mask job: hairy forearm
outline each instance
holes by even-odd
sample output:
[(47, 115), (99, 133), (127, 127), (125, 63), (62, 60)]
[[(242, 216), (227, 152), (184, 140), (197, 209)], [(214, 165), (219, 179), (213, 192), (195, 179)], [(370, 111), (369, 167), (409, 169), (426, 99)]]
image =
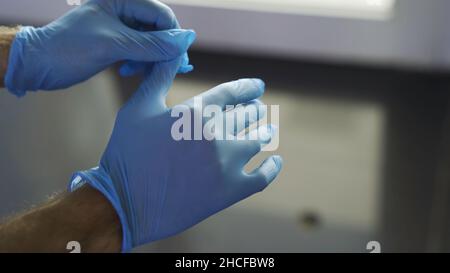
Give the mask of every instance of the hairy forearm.
[(66, 248), (68, 242), (73, 241), (79, 242), (81, 247), (81, 252), (119, 252), (121, 248), (121, 229), (120, 222), (113, 208), (106, 198), (100, 193), (89, 186), (85, 186), (74, 192), (61, 195), (44, 205), (6, 222), (6, 223), (0, 226), (0, 252), (69, 252)]
[(4, 87), (5, 86), (4, 81), (4, 77), (6, 73), (8, 65), (9, 53), (11, 45), (19, 28), (20, 27), (4, 27), (0, 26), (0, 87)]

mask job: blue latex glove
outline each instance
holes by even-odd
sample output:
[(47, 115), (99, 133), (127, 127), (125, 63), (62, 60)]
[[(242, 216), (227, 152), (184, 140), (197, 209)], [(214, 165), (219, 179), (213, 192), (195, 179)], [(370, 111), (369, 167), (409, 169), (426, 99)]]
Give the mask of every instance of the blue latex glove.
[[(261, 151), (261, 145), (270, 141), (273, 133), (270, 126), (260, 131), (258, 140), (185, 140), (175, 141), (171, 134), (171, 129), (176, 119), (171, 116), (171, 110), (165, 105), (165, 98), (175, 76), (181, 60), (155, 64), (138, 90), (119, 112), (111, 138), (98, 168), (75, 173), (69, 189), (74, 190), (86, 182), (104, 194), (110, 201), (117, 212), (122, 224), (123, 236), (123, 251), (179, 233), (196, 224), (208, 217), (253, 194), (263, 190), (280, 173), (282, 162), (281, 157), (273, 156), (266, 159), (262, 165), (251, 173), (246, 173), (243, 168), (251, 158)], [(244, 79), (218, 86), (201, 95), (204, 106), (214, 104), (225, 110), (225, 105), (245, 104), (249, 106), (261, 104), (256, 99), (264, 93), (264, 85), (261, 80)], [(188, 109), (195, 112), (193, 108), (193, 99), (173, 108), (175, 109)], [(224, 134), (234, 134), (247, 126), (243, 121)], [(243, 111), (244, 106), (231, 111)], [(257, 118), (261, 118), (264, 113), (260, 113)], [(203, 124), (208, 123), (208, 119), (204, 119)], [(217, 135), (221, 135), (221, 131), (217, 129)]]
[[(122, 75), (131, 75), (136, 73), (140, 62), (155, 62), (172, 60), (184, 54), (182, 65), (178, 71), (184, 73), (192, 71), (186, 51), (195, 39), (195, 32), (188, 30), (181, 30), (174, 14), (168, 7), (157, 1), (147, 0), (92, 0), (72, 10), (57, 20), (42, 28), (24, 27), (18, 32), (11, 48), (8, 68), (5, 78), (6, 87), (15, 95), (22, 96), (28, 91), (61, 89), (86, 80), (116, 62), (126, 60), (120, 71)], [(156, 31), (144, 31), (136, 29), (144, 29), (150, 27)]]

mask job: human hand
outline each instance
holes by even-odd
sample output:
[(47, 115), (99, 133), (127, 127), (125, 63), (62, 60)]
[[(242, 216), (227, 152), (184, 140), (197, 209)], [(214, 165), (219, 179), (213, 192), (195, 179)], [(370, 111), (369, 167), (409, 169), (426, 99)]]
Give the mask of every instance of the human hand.
[[(98, 168), (76, 173), (72, 180), (70, 188), (75, 189), (85, 181), (104, 194), (111, 201), (121, 220), (123, 233), (122, 250), (126, 251), (134, 247), (170, 236), (181, 232), (214, 214), (253, 194), (263, 190), (274, 180), (281, 170), (282, 160), (278, 155), (267, 158), (262, 165), (251, 173), (245, 173), (244, 167), (250, 159), (261, 151), (261, 145), (270, 142), (273, 132), (269, 126), (260, 129), (260, 134), (250, 133), (258, 138), (241, 140), (233, 138), (220, 140), (222, 136), (234, 136), (265, 115), (262, 111), (248, 121), (238, 119), (234, 127), (210, 130), (217, 138), (210, 140), (175, 140), (172, 131), (173, 125), (176, 120), (170, 112), (187, 111), (198, 115), (200, 110), (195, 107), (195, 98), (170, 109), (165, 105), (165, 98), (182, 60), (154, 64), (139, 89), (118, 113), (113, 133)], [(217, 105), (221, 111), (214, 119), (219, 120), (228, 118), (225, 111), (227, 105), (244, 105), (231, 111), (245, 111), (245, 107), (253, 107), (262, 104), (256, 99), (263, 95), (264, 85), (261, 80), (251, 79), (245, 79), (222, 84), (199, 96), (205, 105)], [(204, 117), (201, 121), (206, 128), (212, 119)]]
[[(157, 1), (151, 0), (92, 0), (72, 10), (60, 18), (46, 26), (40, 28), (24, 27), (18, 32), (12, 45), (7, 73), (5, 77), (5, 85), (14, 95), (23, 96), (29, 91), (62, 89), (86, 80), (111, 65), (119, 61), (127, 61), (120, 70), (121, 74), (125, 76), (135, 74), (140, 68), (142, 62), (149, 63), (172, 60), (184, 54), (182, 65), (178, 72), (186, 73), (192, 70), (186, 51), (195, 39), (194, 31), (180, 29), (179, 23), (170, 8)], [(150, 26), (154, 31), (147, 31)]]

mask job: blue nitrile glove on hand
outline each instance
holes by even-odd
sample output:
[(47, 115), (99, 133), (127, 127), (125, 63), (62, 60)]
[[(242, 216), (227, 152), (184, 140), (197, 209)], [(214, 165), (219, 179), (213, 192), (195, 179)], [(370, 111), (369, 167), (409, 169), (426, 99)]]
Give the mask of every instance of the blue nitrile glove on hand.
[[(86, 80), (111, 65), (119, 61), (127, 61), (122, 67), (120, 71), (123, 76), (135, 74), (138, 70), (142, 62), (156, 62), (173, 60), (183, 54), (183, 63), (178, 72), (186, 73), (192, 70), (186, 53), (188, 48), (195, 38), (195, 32), (188, 30), (182, 30), (170, 8), (157, 1), (149, 0), (92, 0), (72, 10), (57, 20), (42, 28), (24, 27), (17, 33), (11, 48), (8, 69), (4, 79), (7, 89), (17, 96), (23, 96), (28, 91), (62, 89)], [(150, 27), (156, 31), (141, 31)]]
[[(86, 182), (104, 194), (110, 201), (117, 212), (122, 224), (123, 236), (122, 250), (127, 251), (134, 247), (180, 233), (210, 216), (267, 187), (280, 172), (282, 163), (281, 157), (273, 156), (266, 159), (262, 165), (251, 173), (246, 173), (243, 168), (249, 160), (261, 151), (261, 145), (270, 142), (273, 132), (270, 125), (260, 130), (259, 137), (254, 140), (175, 140), (171, 133), (173, 125), (179, 119), (172, 117), (172, 109), (199, 113), (193, 99), (170, 109), (165, 104), (166, 96), (179, 67), (181, 60), (157, 63), (148, 71), (143, 83), (138, 90), (119, 112), (111, 138), (98, 168), (75, 173), (69, 189), (74, 190)], [(256, 106), (261, 103), (256, 100), (265, 92), (262, 80), (245, 79), (218, 86), (201, 95), (204, 105), (218, 105), (220, 115), (213, 117), (220, 120), (226, 105), (245, 105), (230, 111), (244, 111), (245, 107)], [(218, 129), (209, 131), (219, 135), (234, 135), (264, 115), (261, 111), (256, 118), (249, 118), (250, 122), (238, 121), (236, 125), (224, 132)], [(210, 124), (207, 118), (200, 118), (201, 125)], [(256, 135), (254, 130), (248, 134)]]

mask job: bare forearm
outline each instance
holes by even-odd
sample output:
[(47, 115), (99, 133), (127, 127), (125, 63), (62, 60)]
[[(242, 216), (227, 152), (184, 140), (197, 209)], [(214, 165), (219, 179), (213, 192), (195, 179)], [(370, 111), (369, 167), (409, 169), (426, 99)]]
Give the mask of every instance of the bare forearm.
[(6, 73), (8, 65), (8, 61), (10, 48), (16, 34), (19, 28), (17, 27), (12, 28), (8, 27), (4, 27), (0, 26), (0, 87), (4, 87), (4, 77)]
[(0, 252), (67, 252), (66, 247), (68, 242), (72, 241), (76, 241), (80, 243), (82, 252), (119, 252), (121, 248), (121, 229), (119, 220), (113, 208), (103, 195), (89, 186), (84, 186), (71, 194), (64, 194), (49, 202), (49, 203), (24, 214), (13, 219), (0, 226)]

